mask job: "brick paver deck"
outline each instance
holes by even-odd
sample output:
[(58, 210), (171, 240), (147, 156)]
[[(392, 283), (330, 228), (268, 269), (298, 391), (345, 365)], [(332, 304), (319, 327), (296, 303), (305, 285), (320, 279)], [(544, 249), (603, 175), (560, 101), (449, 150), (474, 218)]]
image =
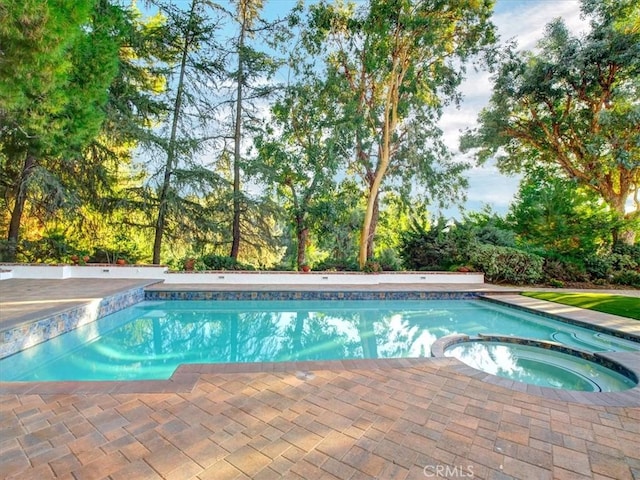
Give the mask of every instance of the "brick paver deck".
[(501, 478), (598, 478), (627, 479), (640, 478), (640, 406), (616, 407), (587, 405), (550, 399), (487, 383), (458, 372), (459, 362), (453, 359), (403, 360), (389, 366), (319, 364), (317, 369), (301, 371), (294, 364), (276, 366), (273, 372), (215, 373), (216, 366), (201, 366), (192, 390), (178, 393), (26, 394), (1, 396), (0, 472), (3, 478), (134, 479), (336, 479)]
[(0, 478), (125, 479), (382, 479), (471, 478), (571, 479), (580, 478), (639, 479), (640, 473), (640, 402), (636, 393), (616, 401), (591, 402), (577, 394), (574, 400), (507, 383), (488, 382), (485, 374), (475, 374), (454, 358), (245, 365), (187, 365), (168, 382), (87, 382), (0, 386)]

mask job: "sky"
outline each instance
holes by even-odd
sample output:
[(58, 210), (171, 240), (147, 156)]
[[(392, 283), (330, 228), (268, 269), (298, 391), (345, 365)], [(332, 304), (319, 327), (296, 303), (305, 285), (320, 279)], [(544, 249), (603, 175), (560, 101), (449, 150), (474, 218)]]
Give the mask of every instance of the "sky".
[[(569, 29), (575, 33), (587, 31), (588, 23), (580, 18), (579, 0), (497, 0), (493, 20), (497, 28), (501, 43), (515, 38), (521, 50), (534, 50), (537, 42), (543, 36), (545, 26), (554, 19), (559, 17), (563, 18)], [(519, 177), (501, 175), (492, 163), (479, 167), (474, 167), (467, 174), (470, 184), (467, 193), (467, 200), (463, 208), (468, 212), (481, 210), (487, 204), (493, 211), (500, 214), (505, 214), (518, 189)], [(474, 126), (479, 112), (489, 101), (492, 85), (488, 72), (475, 72), (469, 68), (467, 78), (461, 87), (464, 97), (463, 103), (459, 109), (449, 108), (443, 116), (441, 123), (447, 145), (459, 156), (458, 145), (461, 130)], [(445, 216), (460, 217), (460, 209), (453, 207), (444, 211)]]

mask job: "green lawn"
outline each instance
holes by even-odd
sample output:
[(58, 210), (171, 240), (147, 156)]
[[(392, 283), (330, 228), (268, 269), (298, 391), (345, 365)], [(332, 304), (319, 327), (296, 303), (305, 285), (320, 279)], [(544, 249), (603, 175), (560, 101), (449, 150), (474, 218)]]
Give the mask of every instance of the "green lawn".
[(629, 297), (618, 295), (591, 293), (569, 293), (547, 292), (523, 292), (522, 295), (539, 299), (577, 307), (621, 316), (640, 320), (640, 298), (636, 297)]

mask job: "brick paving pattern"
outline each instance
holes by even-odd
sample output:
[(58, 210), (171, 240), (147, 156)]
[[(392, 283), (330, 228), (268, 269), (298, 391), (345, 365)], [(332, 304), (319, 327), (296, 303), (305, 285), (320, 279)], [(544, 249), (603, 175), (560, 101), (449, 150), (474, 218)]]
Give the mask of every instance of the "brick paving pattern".
[[(429, 478), (546, 479), (640, 479), (640, 388), (614, 394), (592, 394), (546, 389), (489, 376), (450, 358), (427, 359), (371, 360), (291, 364), (183, 365), (169, 381), (121, 382), (60, 382), (27, 384), (0, 382), (0, 478), (5, 479), (216, 479), (422, 479)], [(67, 308), (145, 282), (61, 281), (8, 281), (2, 281), (0, 327)], [(455, 288), (501, 293), (504, 300), (637, 334), (639, 323), (517, 297), (505, 295), (513, 289), (475, 285)], [(637, 354), (629, 353), (626, 365), (640, 366)], [(420, 286), (436, 291), (450, 291), (451, 285)], [(386, 285), (384, 291), (415, 287)], [(626, 291), (625, 295), (640, 296), (640, 291)], [(252, 285), (252, 289), (274, 288)]]
[(122, 479), (421, 479), (427, 478), (548, 479), (610, 478), (618, 480), (640, 478), (640, 406), (622, 407), (589, 405), (546, 398), (494, 384), (460, 373), (460, 363), (453, 359), (431, 359), (419, 361), (401, 361), (388, 368), (358, 368), (358, 364), (302, 372), (289, 365), (282, 371), (228, 372), (210, 365), (191, 367), (199, 370), (192, 389), (175, 393), (21, 394), (0, 396), (0, 474), (1, 478)]

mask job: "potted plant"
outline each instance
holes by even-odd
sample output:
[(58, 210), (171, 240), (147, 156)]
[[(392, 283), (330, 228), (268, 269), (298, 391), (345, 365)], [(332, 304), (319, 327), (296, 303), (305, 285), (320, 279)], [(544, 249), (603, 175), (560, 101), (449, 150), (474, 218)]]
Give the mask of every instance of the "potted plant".
[(300, 268), (303, 272), (308, 273), (310, 270), (310, 266), (307, 264), (305, 263), (300, 265)]

